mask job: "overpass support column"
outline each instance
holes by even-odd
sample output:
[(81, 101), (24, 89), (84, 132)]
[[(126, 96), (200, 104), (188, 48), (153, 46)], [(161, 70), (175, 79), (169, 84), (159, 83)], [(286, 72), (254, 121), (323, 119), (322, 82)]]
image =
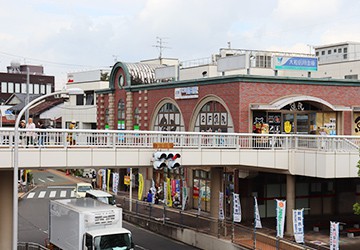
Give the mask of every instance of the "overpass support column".
[[(219, 206), (219, 193), (222, 189), (223, 183), (223, 168), (211, 168), (211, 184), (210, 205), (210, 213), (212, 218), (218, 218)], [(213, 223), (211, 223), (211, 232), (214, 233), (218, 234), (218, 225), (217, 220)]]
[(0, 249), (12, 249), (12, 228), (13, 220), (12, 222), (13, 210), (13, 170), (5, 170), (0, 172), (0, 217)]
[(294, 175), (290, 175), (288, 174), (286, 178), (286, 234), (290, 236), (293, 236), (293, 229), (292, 214), (292, 210), (295, 209), (295, 177)]

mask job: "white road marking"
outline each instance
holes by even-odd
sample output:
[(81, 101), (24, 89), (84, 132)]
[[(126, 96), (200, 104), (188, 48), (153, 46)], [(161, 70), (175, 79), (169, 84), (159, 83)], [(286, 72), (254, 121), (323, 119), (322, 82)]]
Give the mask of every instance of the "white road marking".
[(65, 196), (66, 198), (66, 193), (67, 191), (66, 190), (62, 190), (60, 193), (60, 197), (64, 198)]
[(75, 197), (75, 193), (72, 189), (71, 194), (70, 198), (71, 197)]
[(54, 180), (50, 178), (48, 178), (46, 179), (52, 182), (54, 182)]
[(38, 178), (38, 180), (44, 183), (46, 182), (40, 178)]
[(30, 199), (34, 197), (35, 193), (36, 192), (32, 192), (28, 194), (27, 198)]
[(54, 198), (56, 196), (56, 192), (58, 191), (51, 191), (49, 197), (50, 198)]
[(39, 194), (38, 198), (44, 198), (46, 193), (46, 191), (41, 191)]
[(46, 188), (51, 189), (73, 189), (76, 187), (74, 186), (49, 186)]

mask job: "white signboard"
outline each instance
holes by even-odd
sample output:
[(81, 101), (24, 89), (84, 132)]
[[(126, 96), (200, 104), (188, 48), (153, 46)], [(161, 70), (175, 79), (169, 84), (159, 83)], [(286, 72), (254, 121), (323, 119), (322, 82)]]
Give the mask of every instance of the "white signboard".
[(233, 196), (233, 221), (236, 222), (241, 222), (241, 206), (240, 201), (239, 194), (234, 193)]
[(304, 243), (304, 232), (303, 213), (303, 209), (296, 209), (298, 210), (293, 210), (293, 221), (294, 237), (296, 242), (299, 243)]
[(119, 177), (119, 173), (113, 173), (113, 191), (116, 195), (118, 191)]
[(339, 223), (337, 222), (330, 222), (330, 250), (339, 250)]
[(175, 88), (174, 97), (176, 99), (187, 99), (198, 98), (199, 92), (199, 90), (197, 86), (195, 86), (193, 87)]
[(255, 207), (254, 206), (255, 212), (255, 228), (262, 228), (261, 219), (260, 220), (260, 215), (258, 207), (257, 199), (258, 198), (254, 197)]
[(224, 216), (224, 212), (223, 201), (224, 197), (223, 192), (219, 192), (219, 220), (223, 220), (225, 219)]
[(230, 56), (222, 57), (217, 60), (217, 71), (220, 72), (224, 72), (233, 70), (244, 69), (246, 68), (246, 54), (242, 54), (240, 55)]

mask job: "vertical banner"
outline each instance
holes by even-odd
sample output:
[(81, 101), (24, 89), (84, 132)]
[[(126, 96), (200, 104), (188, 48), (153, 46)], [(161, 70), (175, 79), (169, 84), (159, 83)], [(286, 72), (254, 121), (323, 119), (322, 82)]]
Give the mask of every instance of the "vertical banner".
[(111, 191), (110, 190), (110, 186), (109, 188), (110, 185), (110, 181), (111, 171), (110, 169), (107, 169), (107, 192)]
[(199, 189), (198, 202), (198, 215), (200, 215), (201, 211), (201, 205), (202, 197), (203, 193), (201, 188)]
[(150, 189), (151, 189), (152, 197), (152, 204), (155, 204), (155, 198), (157, 190), (156, 189), (154, 179), (152, 179), (152, 185)]
[(182, 193), (182, 209), (184, 212), (186, 204), (188, 198), (188, 194), (187, 189), (186, 182), (187, 181), (183, 180)]
[(139, 185), (138, 190), (138, 200), (142, 200), (144, 185), (143, 175), (139, 173), (138, 176)]
[(261, 219), (258, 207), (257, 199), (254, 195), (254, 202), (255, 206), (254, 204), (255, 214), (255, 228), (262, 228)]
[(276, 212), (277, 226), (276, 224), (277, 237), (283, 238), (284, 233), (284, 229), (286, 210), (286, 201), (280, 200), (276, 200), (277, 204), (276, 208)]
[(331, 222), (330, 220), (330, 250), (339, 250), (339, 222)]
[(223, 192), (219, 192), (219, 220), (223, 220), (225, 219), (224, 216), (224, 209), (223, 204), (224, 200), (223, 202), (224, 197)]
[(240, 201), (239, 194), (233, 193), (233, 221), (236, 222), (241, 222), (241, 206)]
[(172, 192), (171, 188), (172, 190), (171, 182), (170, 178), (167, 178), (167, 190), (166, 192), (167, 196), (167, 200), (168, 204), (167, 202), (168, 207), (172, 207)]
[(102, 169), (102, 187), (103, 191), (106, 191), (106, 169)]
[(168, 197), (167, 192), (167, 182), (165, 179), (164, 183), (164, 187), (163, 192), (164, 196), (163, 194), (164, 200), (164, 205), (167, 206), (168, 204), (168, 202), (167, 195)]
[(115, 195), (116, 195), (118, 191), (119, 179), (119, 173), (113, 173), (113, 183), (112, 181), (113, 185), (113, 189), (112, 190)]
[(304, 228), (303, 217), (303, 213), (304, 209), (295, 209), (297, 210), (293, 210), (293, 223), (294, 237), (296, 242), (299, 243), (304, 243)]

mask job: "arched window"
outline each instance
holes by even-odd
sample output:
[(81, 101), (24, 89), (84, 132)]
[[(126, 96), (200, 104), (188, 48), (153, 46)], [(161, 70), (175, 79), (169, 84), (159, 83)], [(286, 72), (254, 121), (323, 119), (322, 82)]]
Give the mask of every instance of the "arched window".
[(123, 99), (120, 99), (118, 103), (117, 118), (122, 121), (125, 120), (125, 103)]
[(224, 106), (220, 103), (216, 101), (210, 101), (203, 106), (200, 111), (197, 117), (195, 127), (195, 131), (200, 132), (233, 132), (233, 125), (231, 121), (230, 117)]
[(160, 109), (157, 115), (156, 116), (154, 124), (154, 130), (157, 131), (184, 131), (184, 126), (180, 111), (178, 109), (174, 104), (170, 103), (165, 103)]

